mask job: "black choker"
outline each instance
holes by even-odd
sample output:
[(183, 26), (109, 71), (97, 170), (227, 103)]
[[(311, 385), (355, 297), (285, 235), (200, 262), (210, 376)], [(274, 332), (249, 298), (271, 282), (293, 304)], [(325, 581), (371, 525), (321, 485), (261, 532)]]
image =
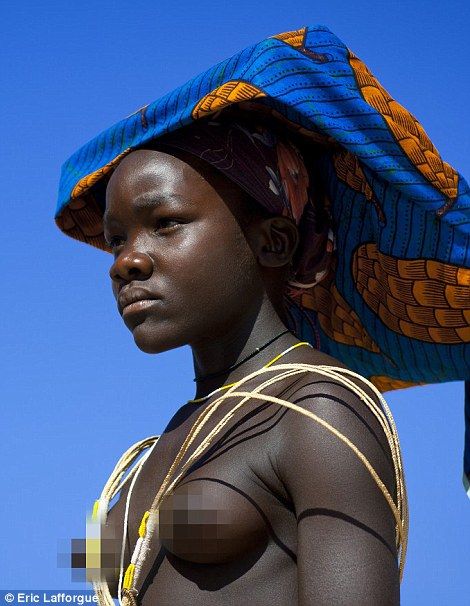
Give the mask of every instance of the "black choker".
[(237, 368), (263, 350), (283, 335), (292, 331), (286, 330), (279, 334), (263, 345), (255, 349), (255, 351), (237, 363), (222, 370), (202, 376), (196, 377), (192, 380), (196, 382), (201, 381), (221, 375), (233, 370)]

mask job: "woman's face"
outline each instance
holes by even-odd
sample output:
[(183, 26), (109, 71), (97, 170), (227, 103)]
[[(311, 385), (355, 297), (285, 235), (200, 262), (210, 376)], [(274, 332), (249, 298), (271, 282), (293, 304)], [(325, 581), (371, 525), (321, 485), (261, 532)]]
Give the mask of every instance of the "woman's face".
[(197, 345), (216, 338), (256, 311), (261, 304), (264, 288), (258, 265), (250, 244), (250, 234), (256, 230), (256, 220), (242, 230), (236, 216), (242, 203), (238, 188), (213, 169), (183, 155), (184, 160), (161, 151), (137, 150), (125, 157), (111, 176), (106, 193), (106, 210), (104, 218), (105, 238), (113, 249), (115, 260), (110, 270), (113, 292), (117, 300), (119, 312), (139, 348), (147, 353), (156, 353), (186, 344)]

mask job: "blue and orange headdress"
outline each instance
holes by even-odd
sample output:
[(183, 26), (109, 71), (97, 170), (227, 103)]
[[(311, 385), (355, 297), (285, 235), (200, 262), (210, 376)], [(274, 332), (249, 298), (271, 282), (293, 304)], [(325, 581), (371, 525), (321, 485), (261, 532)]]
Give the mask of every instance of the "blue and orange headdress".
[[(109, 128), (77, 151), (63, 166), (56, 217), (57, 226), (66, 234), (107, 251), (102, 225), (106, 179), (126, 153), (162, 141), (200, 155), (238, 183), (270, 211), (290, 215), (299, 226), (301, 244), (294, 275), (285, 292), (290, 326), (299, 337), (335, 357), (385, 391), (425, 383), (465, 380), (467, 421), (464, 463), (466, 488), (470, 491), (470, 196), (467, 182), (441, 157), (418, 121), (388, 94), (361, 60), (324, 26), (314, 26), (273, 36), (240, 52)], [(251, 145), (259, 161), (254, 176), (246, 177), (253, 164), (242, 157)], [(222, 163), (230, 152), (235, 162)], [(224, 147), (210, 144), (211, 137)]]

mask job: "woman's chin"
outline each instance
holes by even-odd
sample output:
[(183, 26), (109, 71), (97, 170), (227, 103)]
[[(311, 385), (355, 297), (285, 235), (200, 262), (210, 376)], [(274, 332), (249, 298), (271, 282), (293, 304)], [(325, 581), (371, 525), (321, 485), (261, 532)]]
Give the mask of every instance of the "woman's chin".
[(152, 354), (160, 353), (174, 348), (180, 346), (175, 342), (174, 338), (169, 338), (160, 328), (157, 332), (146, 327), (144, 323), (137, 325), (132, 331), (135, 343), (139, 349), (145, 353)]

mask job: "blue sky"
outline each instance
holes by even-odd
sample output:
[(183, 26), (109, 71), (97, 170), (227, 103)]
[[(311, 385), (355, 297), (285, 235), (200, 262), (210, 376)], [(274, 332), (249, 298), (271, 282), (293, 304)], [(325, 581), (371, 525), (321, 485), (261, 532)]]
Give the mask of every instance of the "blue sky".
[[(3, 438), (1, 444), (3, 496), (0, 507), (3, 524), (0, 560), (0, 589), (79, 589), (67, 570), (57, 567), (57, 543), (84, 536), (85, 515), (121, 453), (136, 440), (161, 431), (172, 413), (193, 395), (191, 357), (187, 347), (154, 357), (139, 352), (116, 310), (107, 277), (109, 256), (63, 236), (54, 225), (53, 218), (60, 165), (74, 150), (101, 130), (231, 54), (270, 35), (318, 22), (327, 26), (366, 62), (389, 92), (419, 118), (443, 157), (465, 175), (470, 176), (468, 117), (470, 43), (468, 33), (470, 10), (466, 1), (380, 3), (368, 0), (347, 3), (331, 0), (327, 3), (269, 1), (225, 3), (163, 0), (157, 3), (136, 1), (131, 2), (17, 2), (4, 9), (0, 25), (2, 44), (1, 62), (2, 172), (2, 268), (6, 290), (1, 298)], [(410, 389), (386, 395), (398, 425), (410, 498), (411, 526), (408, 560), (402, 591), (402, 604), (468, 605), (468, 558), (470, 535), (470, 505), (461, 485), (463, 433), (463, 382)]]

